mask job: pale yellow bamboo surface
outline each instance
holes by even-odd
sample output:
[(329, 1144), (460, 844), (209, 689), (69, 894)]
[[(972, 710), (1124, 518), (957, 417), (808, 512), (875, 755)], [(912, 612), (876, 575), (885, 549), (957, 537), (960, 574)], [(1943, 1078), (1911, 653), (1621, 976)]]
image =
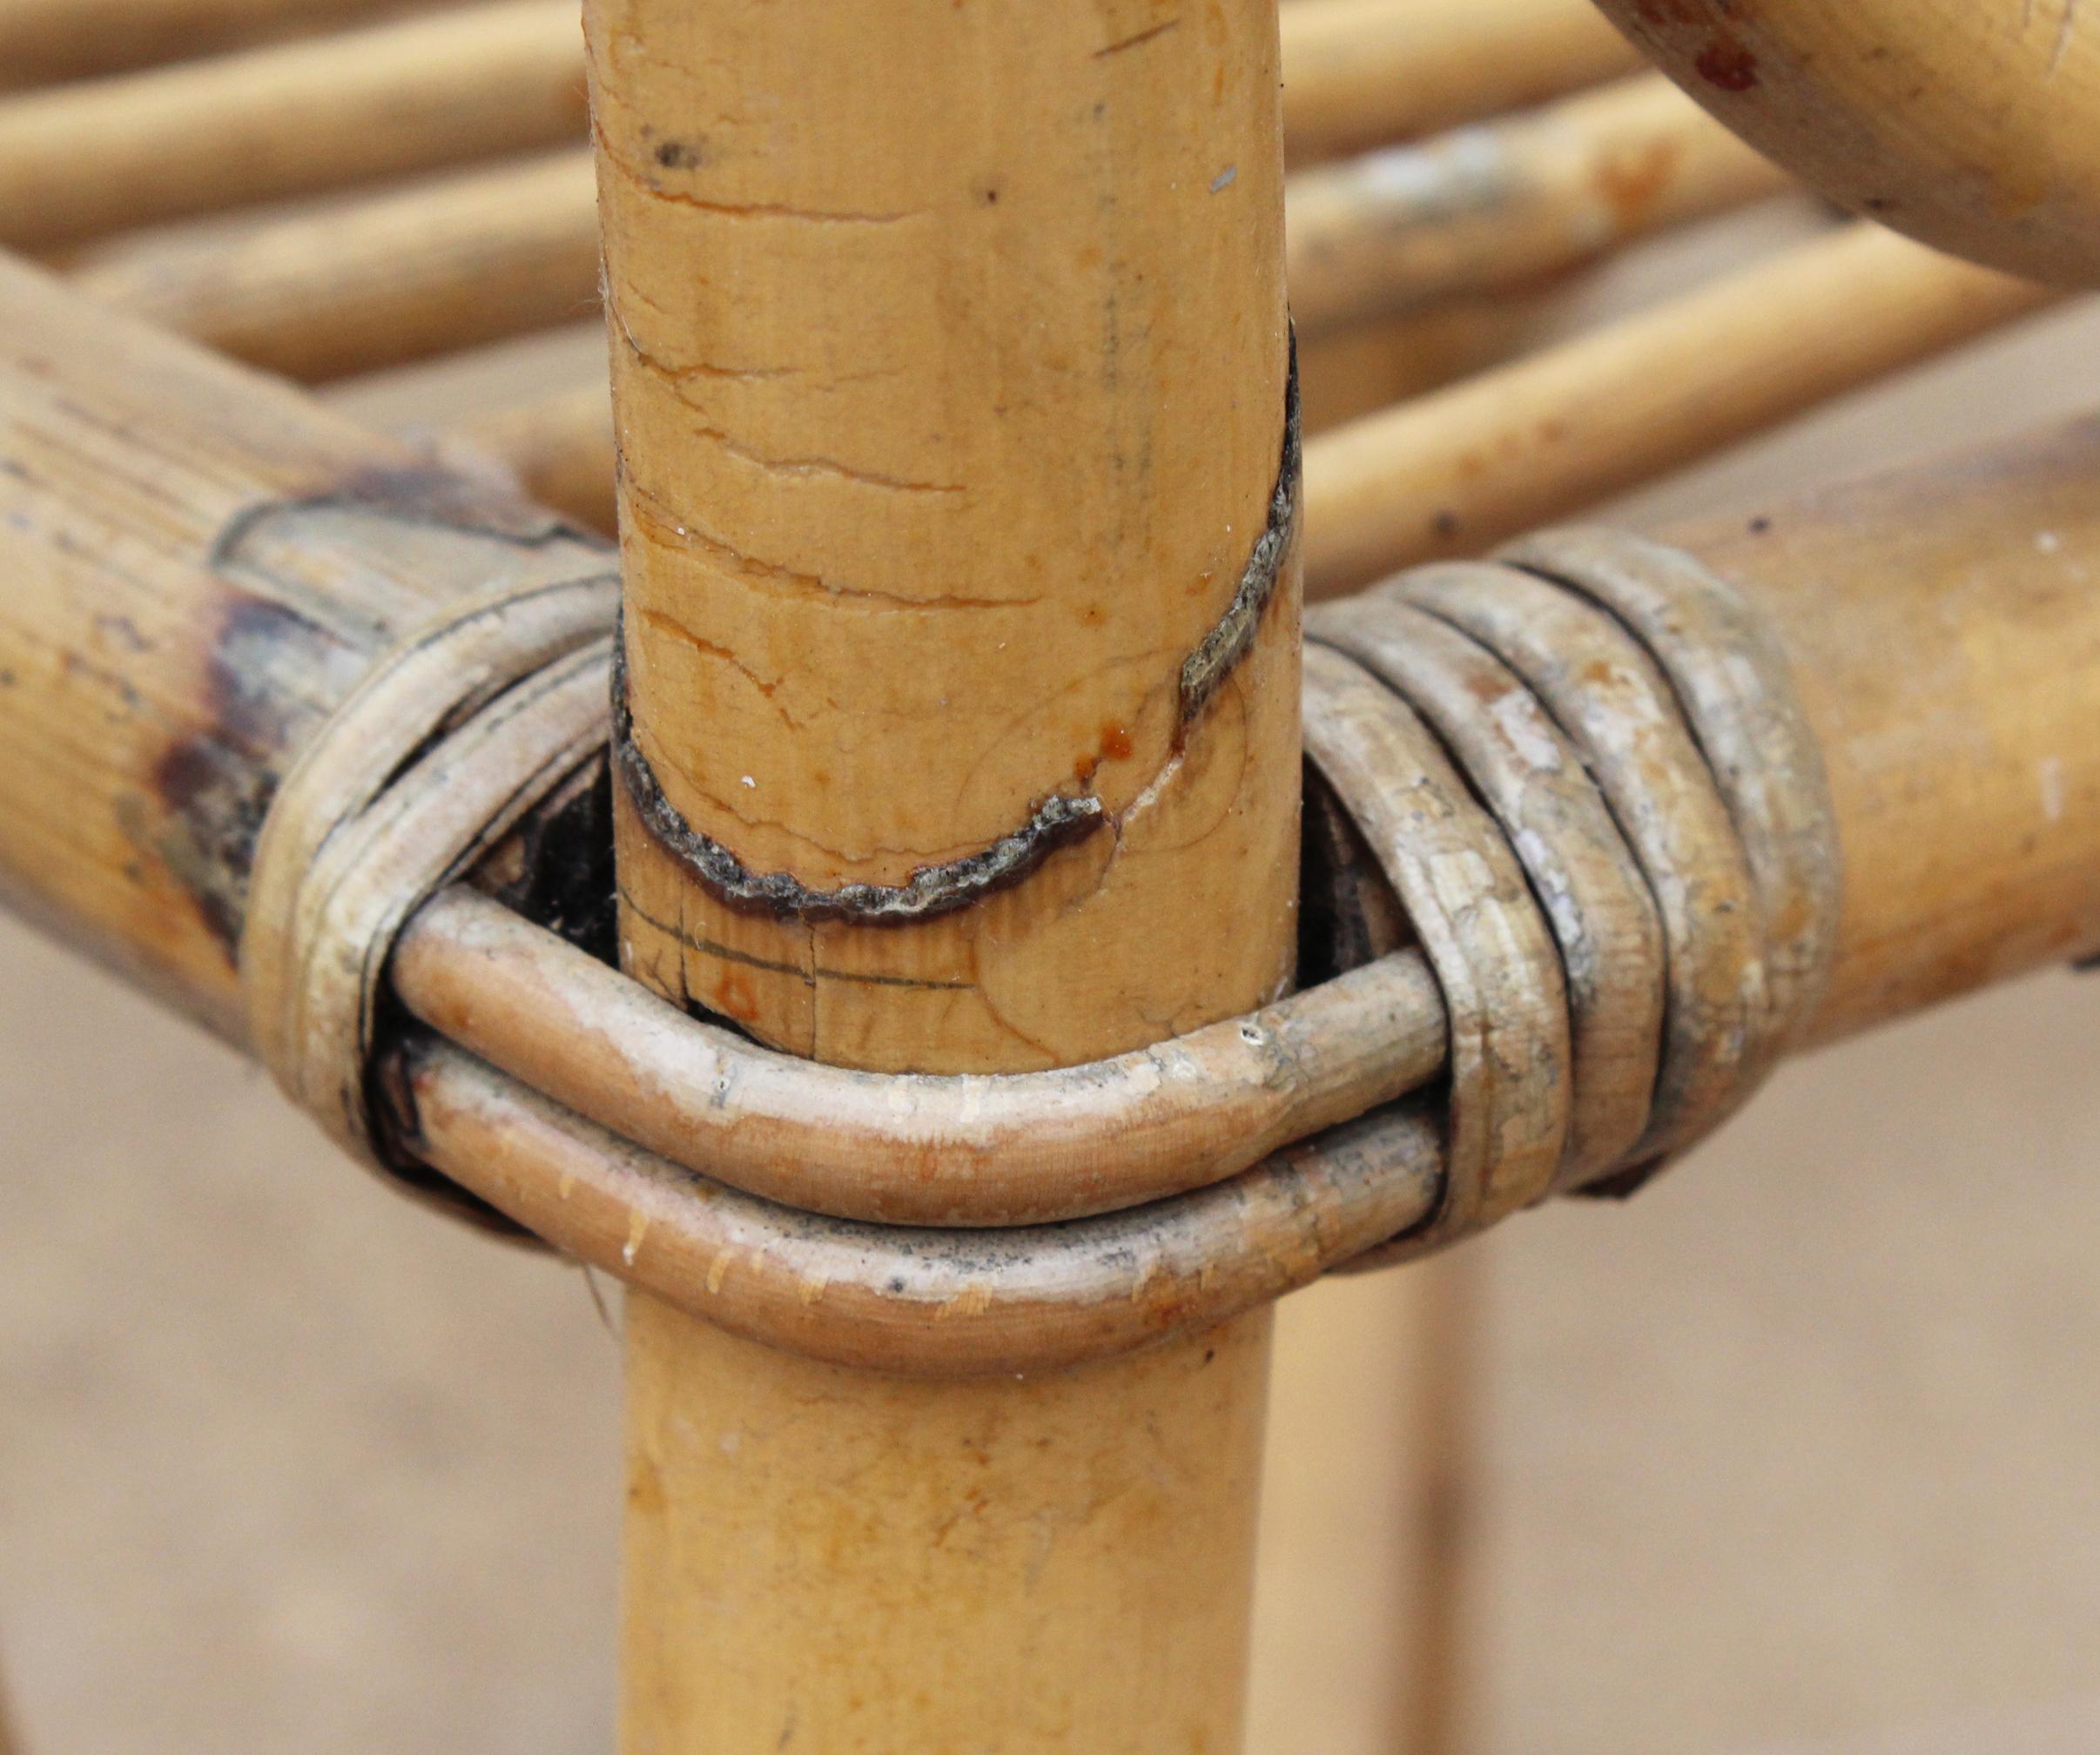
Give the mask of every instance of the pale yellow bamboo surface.
[[(2048, 289), (1958, 262), (1874, 227), (1857, 226), (1789, 249), (1700, 289), (1392, 407), (1343, 423), (1307, 441), (1307, 577), (1312, 592), (1329, 595), (1422, 559), (1478, 552), (1532, 523), (1570, 514), (1854, 387), (2036, 311), (2057, 296)], [(575, 388), (469, 422), (461, 437), (516, 467), (532, 490), (602, 528), (610, 523), (611, 427), (603, 397), (594, 388)], [(1467, 319), (1440, 344), (1462, 350), (1495, 345)]]

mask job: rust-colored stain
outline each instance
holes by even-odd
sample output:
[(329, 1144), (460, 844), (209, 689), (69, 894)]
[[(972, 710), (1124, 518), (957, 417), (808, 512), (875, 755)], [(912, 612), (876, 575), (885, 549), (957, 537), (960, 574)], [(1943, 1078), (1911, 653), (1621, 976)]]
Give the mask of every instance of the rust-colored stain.
[(1739, 41), (1724, 37), (1716, 38), (1703, 50), (1693, 63), (1695, 71), (1703, 80), (1719, 90), (1738, 93), (1750, 90), (1759, 84), (1757, 57)]
[(1657, 139), (1635, 152), (1608, 154), (1598, 165), (1593, 177), (1598, 192), (1612, 211), (1616, 224), (1624, 230), (1634, 229), (1649, 215), (1667, 188), (1682, 155), (1679, 145), (1674, 141)]
[(730, 965), (724, 969), (712, 989), (711, 1000), (714, 1009), (740, 1022), (750, 1023), (757, 1018), (759, 1007), (755, 984), (749, 971)]
[(1093, 752), (1081, 755), (1074, 763), (1074, 774), (1081, 785), (1090, 783), (1103, 762), (1127, 760), (1134, 752), (1134, 741), (1129, 730), (1119, 722), (1108, 721), (1102, 723), (1098, 748)]

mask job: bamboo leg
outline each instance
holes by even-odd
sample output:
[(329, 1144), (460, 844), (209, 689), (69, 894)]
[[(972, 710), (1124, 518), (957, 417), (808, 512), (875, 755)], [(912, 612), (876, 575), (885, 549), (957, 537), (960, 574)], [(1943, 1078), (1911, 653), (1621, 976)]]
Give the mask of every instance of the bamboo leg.
[(1480, 1475), (1477, 1429), (1484, 1274), (1479, 1250), (1472, 1247), (1422, 1264), (1421, 1318), (1411, 1389), (1420, 1448), (1403, 1487), (1415, 1530), (1412, 1635), (1407, 1686), (1394, 1705), (1391, 1748), (1414, 1755), (1456, 1755), (1468, 1746), (1466, 1715), (1471, 1672), (1469, 1658), (1469, 1577), (1473, 1556), (1474, 1498)]
[[(1285, 407), (1281, 146), (1274, 0), (1229, 0), (1196, 29), (1157, 5), (954, 7), (945, 0), (594, 0), (587, 12), (606, 241), (634, 741), (690, 830), (806, 892), (905, 880), (1012, 835), (1051, 798), (1097, 801), (1102, 824), (994, 895), (910, 926), (738, 911), (698, 884), (629, 804), (618, 829), (624, 959), (641, 978), (806, 1055), (872, 1066), (987, 1070), (1052, 1065), (1151, 1040), (1275, 992), (1289, 973), (1297, 782), (1295, 582), (1286, 576), (1208, 706), (1184, 707), (1181, 667), (1226, 613), (1269, 510)], [(1080, 1373), (1025, 1382), (909, 1385), (766, 1354), (637, 1296), (631, 1301), (623, 1738), (630, 1751), (1226, 1751), (1238, 1746), (1269, 1321), (1265, 1315)]]

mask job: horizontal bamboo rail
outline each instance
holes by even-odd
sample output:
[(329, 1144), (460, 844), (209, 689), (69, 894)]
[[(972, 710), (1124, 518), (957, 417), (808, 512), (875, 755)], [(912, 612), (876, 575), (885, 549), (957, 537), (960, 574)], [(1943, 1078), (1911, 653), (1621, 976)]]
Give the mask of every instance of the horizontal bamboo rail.
[(239, 229), (214, 222), (113, 239), (88, 247), (68, 265), (81, 292), (251, 363), (310, 382), (348, 375), (554, 326), (597, 310), (599, 266), (595, 177), (589, 150), (579, 148), (413, 185)]
[[(575, 0), (502, 0), (343, 33), (0, 99), (0, 245), (46, 250), (112, 231), (581, 140), (585, 131), (582, 52)], [(1303, 0), (1283, 15), (1287, 90), (1286, 132), (1299, 159), (1429, 132), (1560, 93), (1626, 71), (1636, 60), (1584, 0), (1483, 0), (1457, 10), (1438, 0)]]
[(0, 89), (72, 79), (215, 52), (369, 16), (400, 10), (415, 0), (0, 0)]
[(1527, 105), (1637, 69), (1640, 57), (1585, 4), (1558, 0), (1299, 0), (1281, 9), (1288, 153), (1295, 165), (1335, 157), (1389, 141), (1408, 138)]
[(1715, 124), (1659, 75), (1646, 75), (1413, 146), (1398, 146), (1298, 174), (1289, 190), (1289, 274), (1294, 317), (1302, 338), (1453, 297), (1498, 292), (1599, 258), (1637, 238), (1780, 192), (1790, 185), (1787, 175)]
[(2057, 294), (1942, 255), (1864, 224), (1804, 245), (1657, 307), (1385, 412), (1346, 423), (1307, 444), (1308, 596), (1333, 595), (1402, 566), (1439, 556), (1480, 553), (1507, 535), (1600, 501), (1766, 427), (1817, 403), (2041, 308)]
[(44, 248), (112, 230), (579, 139), (586, 118), (579, 19), (574, 0), (501, 0), (344, 33), (0, 99), (0, 245)]
[[(1805, 244), (1659, 306), (1390, 409), (1338, 425), (1307, 441), (1305, 499), (1308, 595), (1329, 596), (1422, 559), (1481, 552), (1502, 538), (1639, 484), (1840, 393), (2042, 308), (2059, 294), (1949, 258), (1862, 225)], [(529, 491), (599, 528), (611, 528), (612, 432), (604, 392), (594, 385), (510, 408), (466, 424), (460, 437), (515, 469)], [(1841, 308), (1845, 323), (1823, 320)]]
[(2081, 0), (1969, 0), (1923, 6), (1908, 0), (1602, 0), (1602, 7), (1651, 57), (1713, 113), (1833, 199), (1927, 242), (1974, 260), (2063, 284), (2100, 286), (2100, 32)]
[[(598, 224), (589, 153), (581, 150), (486, 168), (237, 228), (214, 219), (108, 239), (75, 253), (67, 265), (83, 291), (244, 360), (313, 382), (549, 326), (596, 305)], [(1507, 290), (1600, 256), (1645, 235), (1777, 192), (1787, 179), (1657, 76), (1647, 76), (1426, 143), (1299, 174), (1290, 186), (1287, 269), (1302, 342), (1365, 319)]]

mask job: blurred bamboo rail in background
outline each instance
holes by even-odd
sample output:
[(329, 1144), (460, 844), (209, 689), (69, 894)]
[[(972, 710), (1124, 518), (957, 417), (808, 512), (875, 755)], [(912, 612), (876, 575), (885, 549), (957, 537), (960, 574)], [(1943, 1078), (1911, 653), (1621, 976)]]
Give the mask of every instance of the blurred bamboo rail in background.
[(431, 3), (433, 0), (0, 0), (0, 90), (83, 77), (192, 57)]
[(1287, 151), (1293, 164), (1306, 164), (1518, 109), (1642, 67), (1640, 57), (1585, 0), (1299, 0), (1281, 9)]
[[(0, 98), (0, 245), (47, 249), (127, 227), (584, 139), (582, 54), (575, 0), (505, 0), (237, 54)], [(1287, 75), (1286, 130), (1298, 159), (1424, 134), (1610, 77), (1634, 64), (1631, 52), (1584, 0), (1475, 0), (1461, 11), (1439, 0), (1301, 0), (1282, 15)]]
[(501, 0), (335, 35), (0, 99), (0, 245), (44, 248), (125, 227), (582, 139), (587, 118), (575, 0)]
[(589, 149), (575, 148), (520, 163), (507, 163), (234, 230), (211, 222), (111, 239), (88, 248), (70, 265), (74, 284), (84, 292), (248, 362), (309, 382), (376, 368), (560, 324), (598, 310), (599, 255), (595, 176)]
[(1295, 175), (1289, 188), (1288, 260), (1294, 318), (1303, 338), (1444, 299), (1501, 292), (1596, 259), (1639, 237), (1782, 192), (1791, 179), (1719, 125), (1659, 75), (1646, 75), (1415, 145), (1393, 147)]
[(1306, 447), (1308, 597), (1331, 596), (1401, 567), (1437, 556), (1477, 554), (1530, 525), (1569, 514), (1854, 387), (2042, 308), (2061, 293), (1946, 257), (1874, 226), (1856, 224), (1651, 310), (1321, 435)]

